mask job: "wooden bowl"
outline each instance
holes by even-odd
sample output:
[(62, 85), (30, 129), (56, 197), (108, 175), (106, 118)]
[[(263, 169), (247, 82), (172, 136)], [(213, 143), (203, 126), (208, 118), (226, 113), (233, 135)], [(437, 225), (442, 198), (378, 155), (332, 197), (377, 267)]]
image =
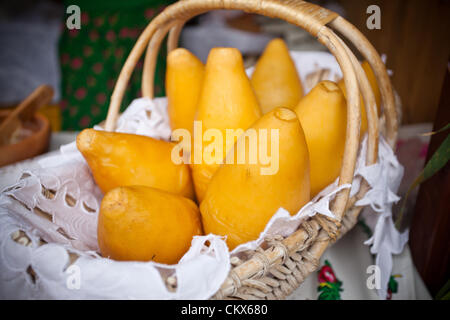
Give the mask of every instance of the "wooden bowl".
[[(0, 145), (0, 167), (37, 156), (47, 151), (49, 146), (50, 136), (50, 125), (48, 119), (43, 116), (43, 115), (36, 113), (33, 120), (22, 124), (23, 128), (31, 131), (32, 133), (24, 138), (19, 140), (18, 142), (4, 145)], [(6, 118), (11, 111), (9, 110), (0, 111), (0, 122)]]

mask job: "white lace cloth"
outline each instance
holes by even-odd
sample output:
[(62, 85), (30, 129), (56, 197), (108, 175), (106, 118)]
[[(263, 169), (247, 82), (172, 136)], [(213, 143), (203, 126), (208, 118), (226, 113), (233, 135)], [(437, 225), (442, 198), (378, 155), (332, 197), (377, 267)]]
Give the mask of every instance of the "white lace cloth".
[[(215, 235), (198, 236), (193, 239), (191, 247), (177, 265), (169, 266), (151, 262), (118, 262), (99, 256), (96, 234), (97, 217), (102, 194), (94, 182), (88, 166), (76, 148), (75, 142), (61, 147), (59, 152), (40, 159), (33, 170), (25, 171), (15, 184), (5, 189), (0, 195), (0, 298), (100, 299), (208, 299), (220, 288), (230, 269), (230, 253), (223, 238)], [(274, 215), (258, 239), (235, 248), (231, 255), (257, 247), (267, 236), (278, 234), (286, 236), (294, 232), (304, 219), (317, 213), (333, 217), (328, 205), (337, 192), (344, 188), (351, 188), (352, 195), (358, 190), (361, 176), (369, 182), (371, 189), (357, 204), (371, 206), (375, 211), (380, 212), (373, 238), (367, 243), (372, 245), (372, 252), (377, 254), (377, 263), (381, 266), (384, 292), (392, 265), (391, 254), (401, 252), (408, 235), (401, 235), (393, 228), (391, 206), (398, 198), (395, 194), (404, 171), (389, 147), (381, 136), (379, 150), (379, 161), (375, 166), (365, 167), (366, 138), (362, 143), (353, 185), (337, 186), (337, 181), (325, 189), (293, 217), (281, 207)], [(171, 137), (166, 107), (166, 98), (149, 99), (141, 98), (134, 101), (119, 119), (117, 131), (141, 134), (167, 140)], [(333, 57), (325, 53), (302, 53), (292, 52), (303, 79), (303, 70), (327, 67), (339, 75), (339, 69)], [(31, 241), (31, 245), (25, 246), (13, 241), (13, 234), (19, 230), (24, 230)], [(168, 290), (164, 280), (169, 275), (176, 279), (176, 291)], [(79, 257), (73, 265), (69, 267), (69, 252), (76, 253)], [(40, 238), (48, 243), (43, 245), (38, 244)], [(34, 276), (27, 272), (31, 266)], [(54, 196), (48, 198), (49, 189)]]

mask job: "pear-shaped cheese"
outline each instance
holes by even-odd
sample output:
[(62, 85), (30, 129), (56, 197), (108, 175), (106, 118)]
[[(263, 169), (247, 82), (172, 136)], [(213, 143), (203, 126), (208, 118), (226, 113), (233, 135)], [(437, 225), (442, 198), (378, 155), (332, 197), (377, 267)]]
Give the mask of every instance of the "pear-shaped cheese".
[(204, 65), (197, 57), (187, 50), (183, 48), (177, 48), (169, 53), (167, 58), (166, 81), (166, 91), (168, 102), (168, 111), (171, 128), (173, 130), (181, 128), (189, 130), (192, 135), (193, 123), (196, 112), (201, 89), (202, 88), (204, 72)]
[(281, 39), (274, 39), (269, 43), (256, 65), (253, 73), (251, 77), (251, 82), (263, 112), (264, 114), (277, 107), (295, 108), (303, 94), (302, 84), (296, 68), (285, 42)]
[[(200, 207), (205, 234), (210, 233), (227, 236), (227, 243), (231, 251), (240, 244), (257, 239), (259, 235), (264, 229), (267, 223), (279, 208), (284, 208), (292, 214), (297, 213), (300, 208), (310, 200), (310, 172), (309, 155), (304, 134), (295, 112), (286, 108), (276, 108), (263, 116), (240, 137), (234, 147), (228, 153), (225, 162), (215, 174), (211, 181)], [(252, 140), (256, 134), (257, 144)], [(246, 154), (241, 154), (244, 149)]]
[(99, 214), (97, 233), (99, 245), (102, 255), (116, 260), (151, 261), (169, 264), (177, 263), (190, 247), (193, 236), (202, 234), (201, 220), (198, 208), (194, 202), (186, 198), (156, 189), (142, 186), (118, 187), (108, 192), (103, 198)]
[(311, 171), (311, 195), (314, 196), (338, 177), (341, 169), (346, 137), (346, 130), (347, 116), (346, 101), (342, 92), (335, 82), (327, 81), (322, 81), (315, 86), (306, 96), (301, 99), (298, 105), (295, 109), (304, 131), (310, 155)]
[[(232, 147), (234, 143), (226, 144), (226, 130), (240, 129), (245, 130), (261, 116), (261, 111), (255, 95), (245, 71), (241, 54), (236, 48), (213, 48), (210, 52), (207, 60), (204, 80), (199, 102), (196, 120), (201, 121), (200, 132), (197, 136), (194, 129), (193, 163), (192, 167), (195, 189), (198, 201), (201, 202), (210, 180), (225, 156), (228, 149)], [(204, 151), (213, 141), (202, 141), (204, 135), (210, 128), (221, 134), (223, 148), (210, 161), (204, 157)]]
[(86, 160), (92, 172), (94, 179), (102, 191), (105, 193), (114, 188), (122, 186), (138, 185), (149, 186), (191, 198), (195, 197), (189, 165), (185, 164), (176, 164), (172, 159), (172, 150), (176, 144), (139, 135), (84, 129), (77, 137), (77, 147)]

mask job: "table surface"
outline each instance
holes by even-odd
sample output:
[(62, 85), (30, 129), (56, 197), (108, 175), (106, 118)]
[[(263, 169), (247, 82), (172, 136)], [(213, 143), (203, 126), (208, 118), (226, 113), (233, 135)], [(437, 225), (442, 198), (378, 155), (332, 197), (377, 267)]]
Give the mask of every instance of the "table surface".
[[(354, 229), (327, 250), (320, 260), (320, 266), (318, 270), (310, 275), (296, 291), (287, 298), (290, 299), (379, 299), (376, 290), (368, 288), (368, 280), (371, 273), (368, 273), (368, 267), (375, 264), (374, 257), (370, 254), (369, 247), (363, 244), (368, 238), (367, 230), (361, 225), (357, 225)], [(402, 253), (393, 257), (393, 267), (391, 279), (391, 299), (431, 299), (430, 295), (412, 262), (410, 251), (408, 244)], [(23, 170), (33, 170), (37, 165), (35, 160), (47, 155), (43, 155), (33, 159), (24, 161), (7, 167), (0, 168), (0, 188), (2, 189), (16, 182)], [(60, 146), (74, 141), (78, 132), (58, 132), (51, 135), (50, 152), (57, 153)], [(410, 126), (402, 128), (400, 136), (404, 138), (414, 137), (415, 133), (428, 131), (430, 124), (412, 127)]]

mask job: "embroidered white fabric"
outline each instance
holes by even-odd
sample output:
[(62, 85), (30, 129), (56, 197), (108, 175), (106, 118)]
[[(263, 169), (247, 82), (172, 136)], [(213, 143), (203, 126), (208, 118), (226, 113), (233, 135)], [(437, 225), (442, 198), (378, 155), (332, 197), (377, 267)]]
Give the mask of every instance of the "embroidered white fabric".
[[(372, 239), (367, 242), (372, 245), (372, 252), (377, 254), (377, 262), (382, 269), (383, 282), (392, 265), (391, 253), (400, 253), (405, 243), (405, 236), (399, 237), (392, 223), (390, 207), (399, 198), (395, 196), (403, 171), (393, 152), (381, 136), (379, 150), (379, 161), (375, 166), (365, 167), (366, 138), (360, 148), (353, 186), (349, 185), (337, 186), (337, 180), (325, 189), (294, 216), (282, 208), (277, 211), (257, 240), (239, 246), (230, 253), (223, 238), (212, 234), (194, 237), (190, 248), (177, 265), (168, 266), (152, 262), (118, 262), (99, 256), (96, 232), (98, 211), (102, 196), (92, 177), (89, 168), (74, 143), (63, 146), (60, 151), (41, 158), (20, 176), (15, 184), (3, 190), (0, 196), (0, 298), (47, 299), (206, 299), (212, 296), (220, 287), (230, 270), (230, 256), (259, 246), (266, 237), (277, 234), (287, 236), (297, 229), (303, 220), (317, 213), (333, 217), (328, 205), (337, 192), (344, 188), (350, 188), (353, 195), (358, 189), (361, 177), (369, 182), (371, 189), (357, 205), (368, 205), (381, 214)], [(135, 99), (118, 121), (117, 131), (140, 134), (169, 141), (171, 133), (166, 108), (167, 98), (146, 99)], [(308, 72), (323, 68), (331, 69), (333, 78), (340, 75), (339, 68), (333, 56), (322, 52), (309, 53), (291, 52), (303, 79)], [(30, 245), (24, 246), (12, 240), (19, 229), (24, 231), (31, 241)], [(169, 290), (166, 284), (167, 275), (176, 281), (176, 290)], [(69, 253), (76, 253), (79, 257), (74, 263), (70, 264)], [(40, 243), (41, 238), (47, 243)]]
[(386, 299), (388, 284), (393, 264), (392, 254), (396, 255), (401, 254), (409, 238), (409, 229), (401, 233), (395, 228), (392, 216), (392, 206), (401, 199), (395, 194), (398, 190), (404, 173), (404, 168), (398, 161), (389, 145), (382, 138), (379, 145), (379, 161), (374, 165), (367, 167), (361, 167), (358, 173), (366, 179), (371, 187), (364, 198), (358, 201), (355, 205), (370, 206), (363, 213), (367, 223), (374, 231), (372, 237), (364, 243), (371, 246), (370, 252), (376, 255), (376, 265), (380, 267), (381, 287), (377, 291), (380, 299)]

